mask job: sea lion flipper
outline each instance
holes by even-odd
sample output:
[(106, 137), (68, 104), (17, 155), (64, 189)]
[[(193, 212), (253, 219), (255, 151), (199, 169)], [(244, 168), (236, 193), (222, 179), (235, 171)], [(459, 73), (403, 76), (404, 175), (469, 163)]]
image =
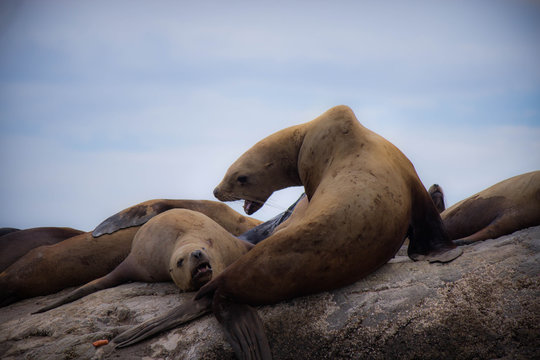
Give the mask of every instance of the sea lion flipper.
[(59, 299), (51, 304), (43, 307), (32, 313), (33, 314), (42, 313), (79, 299), (97, 291), (113, 287), (122, 283), (128, 278), (129, 271), (127, 269), (129, 266), (129, 261), (125, 260), (110, 273), (102, 277), (89, 282), (86, 284), (74, 290), (64, 297)]
[(255, 309), (248, 305), (231, 302), (217, 295), (214, 299), (212, 308), (217, 319), (223, 327), (226, 336), (238, 359), (256, 359), (271, 360), (271, 353), (262, 322)]
[(412, 223), (408, 233), (409, 240), (408, 255), (413, 261), (425, 260), (432, 262), (450, 262), (461, 255), (462, 251), (456, 249), (456, 245), (451, 240), (445, 228), (441, 218), (430, 197), (425, 197), (427, 198), (419, 201), (424, 206), (417, 206), (416, 211), (413, 215)]
[(170, 210), (172, 207), (167, 200), (149, 200), (121, 211), (111, 216), (98, 225), (93, 231), (92, 234), (95, 238), (105, 234), (110, 234), (121, 229), (142, 225), (155, 216), (165, 211)]
[(184, 303), (163, 315), (147, 321), (120, 334), (112, 340), (116, 344), (116, 348), (121, 348), (130, 346), (154, 335), (173, 328), (199, 317), (203, 315), (211, 310), (211, 299), (207, 298), (203, 298), (199, 300), (190, 300)]

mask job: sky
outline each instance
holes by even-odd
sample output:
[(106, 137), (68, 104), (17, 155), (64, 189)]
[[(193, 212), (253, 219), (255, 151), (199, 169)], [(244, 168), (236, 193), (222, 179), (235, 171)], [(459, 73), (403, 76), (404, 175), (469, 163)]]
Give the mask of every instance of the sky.
[[(231, 163), (259, 140), (283, 128), (307, 122), (333, 106), (343, 104), (350, 106), (362, 124), (395, 144), (412, 161), (424, 185), (441, 184), (448, 206), (511, 176), (540, 169), (540, 2), (523, 0), (457, 1), (172, 1), (48, 1), (1, 0), (0, 9), (0, 227), (66, 226), (89, 231), (109, 216), (125, 208), (150, 199), (213, 199), (213, 191)], [(303, 191), (299, 187), (277, 191), (254, 217), (265, 221), (288, 207)], [(241, 201), (229, 204), (242, 213)]]

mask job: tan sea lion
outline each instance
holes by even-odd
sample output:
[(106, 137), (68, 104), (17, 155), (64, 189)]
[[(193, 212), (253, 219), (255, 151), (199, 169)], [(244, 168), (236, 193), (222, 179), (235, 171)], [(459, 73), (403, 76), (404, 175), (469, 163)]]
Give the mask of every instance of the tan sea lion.
[(445, 209), (444, 193), (441, 186), (437, 184), (433, 184), (429, 189), (428, 192), (432, 199), (435, 205), (435, 206), (439, 213), (442, 213)]
[(27, 253), (0, 274), (0, 306), (5, 306), (24, 298), (50, 294), (68, 287), (81, 285), (107, 274), (120, 264), (130, 252), (132, 240), (141, 225), (154, 216), (174, 208), (185, 208), (200, 212), (208, 216), (234, 235), (238, 235), (261, 223), (261, 221), (244, 216), (235, 211), (226, 205), (215, 201), (203, 200), (150, 200), (124, 210), (112, 216), (99, 225), (94, 232), (95, 236), (90, 233), (84, 233), (68, 239), (54, 245), (38, 247)]
[(202, 213), (184, 209), (172, 209), (156, 216), (143, 225), (134, 237), (130, 253), (114, 270), (104, 276), (76, 289), (66, 296), (51, 304), (40, 309), (36, 313), (44, 312), (83, 297), (97, 291), (131, 281), (154, 282), (163, 282), (173, 280), (181, 291), (192, 291), (197, 290), (214, 276), (220, 273), (230, 264), (254, 246), (248, 242), (238, 239), (214, 221)]
[(290, 186), (303, 185), (309, 201), (301, 216), (292, 217), (287, 226), (271, 235), (201, 288), (193, 300), (155, 322), (121, 335), (113, 341), (119, 346), (125, 346), (140, 340), (155, 327), (167, 328), (174, 318), (188, 320), (205, 308), (211, 308), (223, 328), (238, 358), (270, 358), (271, 354), (261, 322), (255, 310), (250, 305), (270, 304), (295, 297), (333, 289), (355, 282), (383, 265), (395, 255), (408, 234), (410, 239), (408, 254), (411, 258), (447, 262), (462, 254), (448, 238), (439, 215), (429, 195), (419, 179), (411, 162), (391, 143), (361, 125), (350, 108), (340, 106), (331, 109), (310, 122), (282, 130), (260, 141), (233, 163), (214, 193), (219, 200), (226, 201), (244, 199), (246, 213), (251, 214), (260, 208), (274, 191)]
[(506, 179), (474, 195), (455, 204), (440, 214), (450, 236), (456, 244), (463, 245), (483, 240), (496, 238), (528, 227), (540, 225), (540, 171), (534, 171)]
[(0, 272), (4, 270), (28, 252), (34, 248), (45, 245), (52, 245), (69, 238), (83, 233), (83, 231), (65, 227), (39, 227), (10, 232), (0, 237)]

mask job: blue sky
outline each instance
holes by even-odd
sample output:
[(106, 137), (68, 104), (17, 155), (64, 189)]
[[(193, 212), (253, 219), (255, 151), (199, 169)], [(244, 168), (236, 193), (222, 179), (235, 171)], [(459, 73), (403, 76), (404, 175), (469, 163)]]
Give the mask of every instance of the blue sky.
[[(24, 228), (40, 226), (69, 226), (89, 231), (108, 216), (124, 208), (154, 198), (213, 199), (212, 191), (233, 161), (258, 140), (282, 128), (310, 120), (334, 105), (348, 104), (362, 123), (394, 143), (410, 158), (427, 188), (436, 181), (445, 188), (448, 206), (505, 178), (540, 168), (540, 3), (533, 1), (229, 1), (4, 1), (0, 2), (0, 160), (2, 165), (0, 195), (0, 225)], [(275, 194), (255, 216), (263, 220), (288, 207), (302, 190), (290, 189)], [(231, 205), (241, 212), (241, 202)]]

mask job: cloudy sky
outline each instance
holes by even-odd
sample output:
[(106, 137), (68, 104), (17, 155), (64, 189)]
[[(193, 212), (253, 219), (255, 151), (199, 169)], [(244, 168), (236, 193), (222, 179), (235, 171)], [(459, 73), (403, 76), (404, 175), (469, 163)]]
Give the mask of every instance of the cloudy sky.
[[(448, 206), (508, 177), (540, 168), (540, 3), (536, 1), (227, 1), (0, 1), (0, 227), (69, 226), (89, 231), (111, 214), (142, 201), (157, 198), (213, 199), (212, 191), (231, 163), (254, 143), (279, 129), (311, 120), (334, 105), (349, 104), (363, 124), (393, 142), (412, 160), (426, 188), (436, 181), (445, 188)], [(288, 189), (275, 194), (255, 217), (265, 220), (286, 208), (302, 190)], [(232, 205), (241, 212), (240, 202)]]

